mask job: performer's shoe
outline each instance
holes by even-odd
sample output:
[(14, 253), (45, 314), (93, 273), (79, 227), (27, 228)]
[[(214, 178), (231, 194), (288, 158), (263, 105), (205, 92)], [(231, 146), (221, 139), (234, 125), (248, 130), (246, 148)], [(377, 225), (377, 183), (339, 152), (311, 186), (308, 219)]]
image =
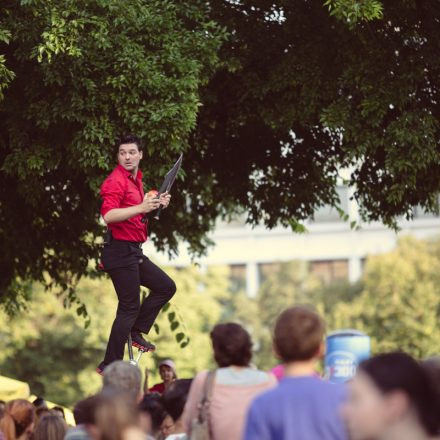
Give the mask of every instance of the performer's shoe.
[(153, 351), (156, 349), (155, 345), (145, 340), (139, 331), (134, 330), (131, 332), (132, 344), (132, 345), (140, 350), (147, 352), (149, 351)]
[(96, 369), (96, 372), (102, 376), (105, 368), (107, 365), (103, 362), (101, 362)]

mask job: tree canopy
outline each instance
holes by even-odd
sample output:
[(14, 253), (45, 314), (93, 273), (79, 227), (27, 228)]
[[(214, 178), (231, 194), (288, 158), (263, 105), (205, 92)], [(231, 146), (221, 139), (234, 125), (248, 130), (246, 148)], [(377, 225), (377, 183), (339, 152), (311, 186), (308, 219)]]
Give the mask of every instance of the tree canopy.
[(4, 0), (0, 10), (0, 235), (3, 246), (0, 261), (2, 302), (11, 310), (27, 297), (26, 283), (35, 279), (69, 292), (79, 277), (94, 269), (87, 264), (98, 255), (97, 239), (100, 235), (98, 186), (114, 164), (114, 142), (120, 133), (135, 132), (146, 141), (146, 159), (142, 165), (147, 188), (159, 185), (163, 171), (184, 151), (184, 171), (173, 194), (173, 207), (152, 228), (157, 246), (173, 251), (179, 239), (187, 242), (194, 253), (202, 252), (207, 245), (206, 235), (218, 217), (245, 211), (249, 223), (261, 222), (270, 228), (279, 223), (295, 227), (323, 204), (340, 205), (336, 191), (342, 168), (349, 173), (345, 183), (352, 186), (364, 220), (381, 220), (393, 227), (396, 216), (410, 215), (415, 204), (431, 212), (438, 208), (440, 159), (438, 119), (440, 16), (439, 4), (417, 1), (278, 0), (205, 1), (86, 0)]
[(383, 1), (383, 18), (350, 26), (330, 15), (320, 2), (296, 1), (243, 1), (231, 3), (219, 1), (212, 2), (215, 20), (227, 27), (231, 36), (221, 47), (221, 56), (229, 68), (219, 69), (206, 90), (190, 152), (194, 171), (202, 170), (201, 181), (210, 185), (212, 194), (221, 189), (205, 209), (228, 212), (236, 206), (247, 211), (251, 223), (263, 222), (270, 227), (280, 222), (286, 225), (312, 216), (316, 208), (324, 204), (339, 205), (335, 189), (342, 168), (350, 171), (346, 183), (354, 187), (364, 221), (381, 220), (392, 226), (397, 215), (410, 215), (414, 206), (419, 204), (428, 210), (436, 210), (438, 206), (440, 159), (438, 118), (439, 68), (438, 50), (440, 31), (440, 5), (416, 1)]
[[(2, 80), (3, 99), (0, 103), (0, 147), (1, 159), (0, 184), (0, 234), (3, 247), (0, 263), (2, 300), (12, 308), (20, 298), (26, 298), (25, 282), (34, 279), (50, 284), (54, 282), (66, 291), (71, 289), (79, 277), (87, 272), (89, 260), (97, 255), (96, 239), (103, 231), (99, 221), (99, 184), (116, 162), (116, 137), (131, 131), (143, 138), (146, 144), (146, 186), (157, 186), (164, 171), (175, 159), (178, 152), (187, 150), (187, 136), (195, 126), (199, 99), (198, 90), (208, 79), (218, 60), (217, 51), (223, 38), (223, 30), (208, 17), (205, 2), (195, 0), (186, 2), (133, 0), (125, 2), (112, 0), (12, 1), (2, 2), (0, 25), (3, 57)], [(173, 248), (178, 236), (187, 238), (195, 245), (205, 230), (181, 210), (173, 224), (181, 223), (176, 238), (169, 227), (171, 217), (164, 216), (157, 231)], [(177, 206), (181, 205), (186, 193), (175, 196)]]

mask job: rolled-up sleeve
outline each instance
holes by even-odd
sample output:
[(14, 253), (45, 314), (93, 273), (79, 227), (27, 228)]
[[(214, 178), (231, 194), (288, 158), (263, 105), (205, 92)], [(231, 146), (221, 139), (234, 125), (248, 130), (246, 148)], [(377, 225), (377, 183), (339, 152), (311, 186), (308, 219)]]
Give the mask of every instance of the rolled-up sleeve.
[(100, 195), (103, 201), (101, 208), (101, 215), (104, 217), (106, 213), (115, 208), (120, 208), (122, 200), (124, 196), (124, 186), (122, 182), (117, 179), (113, 177), (107, 178), (101, 186)]

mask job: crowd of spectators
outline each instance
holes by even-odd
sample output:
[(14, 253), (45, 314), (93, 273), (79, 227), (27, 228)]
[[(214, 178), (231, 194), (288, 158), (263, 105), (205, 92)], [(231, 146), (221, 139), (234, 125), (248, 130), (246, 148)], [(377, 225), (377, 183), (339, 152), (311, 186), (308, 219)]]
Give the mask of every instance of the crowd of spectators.
[(33, 403), (20, 399), (0, 404), (0, 440), (208, 440), (416, 440), (440, 439), (440, 359), (434, 358), (421, 362), (402, 352), (379, 354), (361, 363), (353, 379), (345, 384), (334, 384), (319, 376), (316, 369), (324, 353), (325, 323), (316, 312), (304, 305), (286, 309), (277, 319), (273, 333), (273, 350), (283, 365), (281, 377), (256, 369), (252, 363), (252, 343), (250, 335), (241, 325), (233, 323), (217, 324), (211, 332), (213, 356), (218, 368), (200, 372), (192, 379), (178, 379), (176, 364), (170, 359), (160, 362), (159, 369), (162, 382), (149, 388), (147, 374), (143, 382), (140, 368), (123, 361), (114, 362), (104, 369), (102, 389), (99, 393), (78, 402), (73, 409), (76, 426), (67, 428), (62, 408), (48, 409), (43, 399), (38, 399)]

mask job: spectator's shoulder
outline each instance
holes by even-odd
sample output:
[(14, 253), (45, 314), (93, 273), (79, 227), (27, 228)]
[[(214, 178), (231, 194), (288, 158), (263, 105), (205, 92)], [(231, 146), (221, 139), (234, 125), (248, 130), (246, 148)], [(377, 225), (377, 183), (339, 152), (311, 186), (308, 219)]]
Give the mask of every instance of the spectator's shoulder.
[(269, 406), (272, 406), (278, 399), (279, 392), (279, 388), (278, 387), (274, 387), (262, 392), (262, 393), (258, 394), (256, 398), (254, 399), (252, 403), (252, 407), (261, 408), (265, 408)]
[(86, 429), (81, 425), (73, 427), (71, 427), (68, 429), (64, 438), (66, 440), (90, 440), (91, 438), (88, 433)]
[(199, 372), (195, 375), (194, 380), (199, 379), (201, 379), (206, 378), (207, 374), (208, 376), (209, 370), (203, 370)]
[(332, 397), (336, 400), (345, 400), (345, 399), (347, 395), (347, 387), (345, 384), (335, 383), (330, 382), (326, 380), (322, 380), (321, 383), (321, 389), (325, 390), (326, 394)]
[(206, 370), (204, 371), (198, 372), (194, 377), (191, 384), (191, 388), (195, 389), (200, 390), (203, 388), (206, 378), (207, 378), (208, 370)]

